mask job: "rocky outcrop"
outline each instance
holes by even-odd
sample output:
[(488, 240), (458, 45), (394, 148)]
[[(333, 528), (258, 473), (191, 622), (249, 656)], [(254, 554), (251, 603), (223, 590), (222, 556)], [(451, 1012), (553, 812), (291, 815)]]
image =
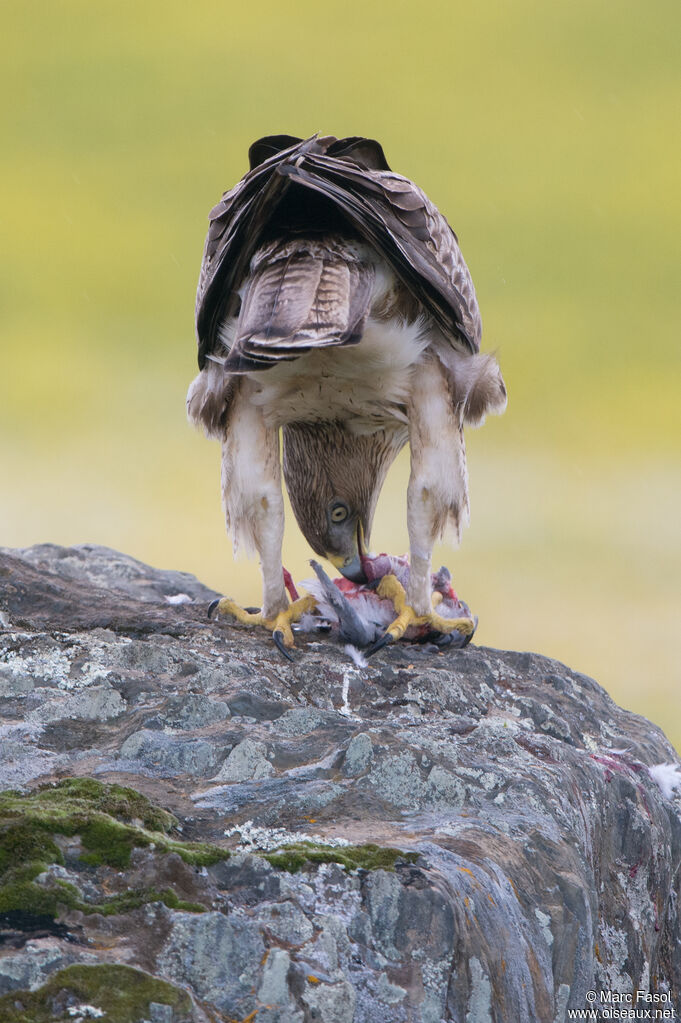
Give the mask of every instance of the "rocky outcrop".
[(0, 553), (0, 786), (14, 791), (0, 797), (0, 1018), (12, 1021), (106, 1018), (157, 1023), (253, 1019), (260, 1023), (399, 1023), (562, 1021), (591, 1006), (589, 991), (619, 993), (625, 1005), (655, 993), (658, 1007), (681, 1011), (681, 924), (679, 920), (681, 819), (679, 759), (656, 725), (619, 708), (594, 681), (546, 657), (469, 646), (463, 651), (400, 643), (359, 668), (331, 641), (299, 639), (294, 664), (282, 660), (265, 635), (205, 618), (213, 592), (185, 574), (157, 571), (105, 548), (44, 546)]

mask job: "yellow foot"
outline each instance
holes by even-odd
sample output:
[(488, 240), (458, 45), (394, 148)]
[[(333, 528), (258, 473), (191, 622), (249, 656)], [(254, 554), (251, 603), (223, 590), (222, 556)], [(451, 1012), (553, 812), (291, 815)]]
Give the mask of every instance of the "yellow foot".
[[(379, 597), (392, 601), (397, 616), (381, 638), (366, 652), (368, 657), (386, 645), (400, 640), (410, 626), (429, 626), (432, 631), (439, 634), (446, 635), (457, 632), (469, 641), (475, 631), (476, 623), (471, 617), (451, 618), (440, 617), (434, 610), (425, 615), (417, 615), (413, 608), (408, 604), (404, 588), (394, 575), (386, 575), (381, 580), (376, 591)], [(433, 598), (433, 604), (439, 604), (443, 598), (438, 592)]]
[(209, 607), (208, 612), (210, 618), (215, 611), (221, 615), (230, 615), (243, 624), (265, 627), (272, 632), (272, 636), (276, 646), (287, 659), (294, 660), (288, 650), (294, 647), (292, 624), (298, 621), (305, 613), (313, 610), (317, 604), (314, 597), (310, 595), (305, 595), (290, 604), (286, 610), (281, 612), (273, 618), (267, 618), (260, 613), (256, 613), (245, 610), (229, 598), (223, 598), (213, 601)]

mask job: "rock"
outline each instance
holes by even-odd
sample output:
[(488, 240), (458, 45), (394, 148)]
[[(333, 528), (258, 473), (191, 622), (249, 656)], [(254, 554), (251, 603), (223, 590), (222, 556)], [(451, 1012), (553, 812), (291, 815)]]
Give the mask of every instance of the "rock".
[(47, 543), (20, 550), (10, 550), (0, 547), (0, 552), (9, 555), (19, 555), (26, 565), (31, 565), (42, 573), (54, 574), (64, 581), (85, 582), (97, 589), (112, 590), (138, 600), (156, 602), (183, 595), (197, 602), (210, 602), (217, 594), (199, 582), (190, 573), (155, 569), (129, 556), (103, 546), (88, 543), (67, 547)]
[(296, 1008), (295, 1002), (289, 986), (288, 978), (291, 967), (291, 960), (287, 950), (274, 946), (268, 953), (257, 994), (258, 1001), (266, 1008), (260, 1010), (259, 1014), (266, 1023), (304, 1023), (304, 1015), (302, 1010)]
[(0, 957), (0, 995), (19, 989), (34, 990), (41, 986), (52, 973), (76, 962), (86, 962), (93, 963), (97, 961), (96, 956), (82, 951), (69, 950), (56, 942), (54, 938), (43, 938), (26, 943), (22, 952), (8, 952)]
[(297, 707), (285, 711), (276, 721), (275, 729), (277, 733), (293, 737), (309, 734), (327, 721), (332, 720), (334, 716), (325, 713), (314, 707)]
[(225, 701), (214, 700), (199, 694), (194, 694), (184, 697), (174, 697), (169, 700), (164, 716), (166, 726), (180, 730), (187, 730), (198, 729), (224, 720), (232, 716), (229, 706)]
[(27, 715), (27, 720), (45, 723), (69, 719), (76, 720), (104, 721), (122, 714), (126, 708), (126, 702), (117, 691), (109, 685), (96, 685), (65, 698), (47, 699), (38, 708)]
[(250, 739), (243, 739), (229, 754), (218, 774), (213, 780), (218, 781), (238, 782), (247, 780), (267, 778), (274, 774), (274, 769), (272, 765), (266, 758), (266, 747), (263, 743), (254, 741)]
[(142, 730), (130, 736), (122, 745), (120, 751), (120, 759), (125, 760), (131, 759), (138, 762), (140, 766), (161, 777), (172, 777), (183, 773), (197, 777), (203, 777), (212, 771), (217, 764), (219, 755), (215, 745), (204, 739), (184, 739), (158, 731)]
[(681, 1013), (681, 770), (679, 758), (656, 726), (617, 707), (593, 680), (541, 655), (475, 648), (448, 651), (398, 644), (359, 669), (336, 644), (298, 638), (294, 664), (282, 660), (266, 634), (205, 618), (212, 592), (185, 574), (161, 572), (105, 548), (44, 546), (0, 554), (0, 783), (21, 791), (0, 799), (0, 1019), (29, 997), (37, 1004), (108, 1006), (95, 972), (111, 970), (143, 995), (143, 1019), (158, 1023), (257, 1016), (258, 1023), (479, 1023), (523, 1020), (559, 1023), (588, 1007), (587, 991), (615, 991), (635, 1006), (636, 992), (658, 994), (661, 1007)]
[(193, 915), (182, 913), (171, 913), (169, 938), (156, 963), (163, 976), (189, 987), (202, 1000), (214, 1005), (221, 1011), (244, 1017), (255, 1008), (253, 990), (260, 973), (265, 951), (264, 940), (258, 928), (253, 926), (247, 914), (238, 908), (227, 915), (221, 912), (215, 912)]
[(286, 901), (273, 904), (266, 904), (258, 917), (261, 928), (266, 928), (275, 938), (284, 943), (289, 942), (295, 945), (302, 945), (311, 940), (314, 934), (314, 926), (305, 914), (299, 909), (295, 903)]
[(149, 1002), (149, 1015), (150, 1023), (173, 1023), (174, 1013), (173, 1006), (156, 1002)]
[(360, 732), (351, 739), (346, 750), (343, 765), (343, 772), (348, 776), (356, 776), (362, 774), (370, 765), (373, 758), (373, 746), (370, 735), (364, 732)]

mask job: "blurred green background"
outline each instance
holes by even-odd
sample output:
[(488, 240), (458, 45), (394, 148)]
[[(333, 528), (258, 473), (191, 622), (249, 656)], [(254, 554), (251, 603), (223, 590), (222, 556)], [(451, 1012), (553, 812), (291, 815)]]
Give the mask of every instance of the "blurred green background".
[[(681, 561), (679, 510), (681, 504), (679, 380), (680, 86), (678, 51), (681, 11), (678, 0), (459, 2), (319, 2), (238, 4), (136, 1), (4, 0), (0, 65), (4, 149), (0, 178), (2, 356), (0, 366), (0, 544), (97, 541), (163, 567), (183, 568), (248, 604), (259, 601), (258, 565), (232, 559), (220, 509), (218, 448), (186, 425), (183, 398), (194, 372), (193, 301), (209, 208), (245, 172), (247, 145), (263, 133), (363, 135), (379, 138), (393, 167), (416, 180), (447, 215), (459, 236), (478, 291), (488, 348), (497, 350), (511, 394), (508, 412), (469, 437), (473, 523), (458, 554), (443, 546), (435, 555), (453, 568), (455, 584), (480, 617), (479, 643), (545, 652), (599, 679), (618, 702), (656, 719), (681, 748), (679, 641)], [(373, 548), (401, 552), (408, 546), (403, 508), (408, 466), (403, 457), (389, 478), (377, 515)], [(297, 579), (306, 577), (308, 550), (290, 518), (284, 558)]]

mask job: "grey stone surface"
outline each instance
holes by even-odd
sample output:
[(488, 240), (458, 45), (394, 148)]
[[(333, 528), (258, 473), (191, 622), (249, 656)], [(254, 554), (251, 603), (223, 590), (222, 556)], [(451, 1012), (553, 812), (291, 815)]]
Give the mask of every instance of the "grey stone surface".
[(171, 1005), (154, 1002), (151, 1002), (149, 1006), (149, 1013), (150, 1023), (173, 1023), (174, 1011)]
[(315, 931), (314, 925), (295, 903), (288, 901), (271, 904), (265, 904), (258, 916), (259, 925), (264, 928), (278, 940), (293, 945), (300, 946), (311, 940)]
[(218, 595), (202, 584), (192, 574), (170, 570), (156, 569), (120, 552), (100, 545), (88, 543), (67, 547), (46, 543), (18, 550), (0, 548), (0, 554), (21, 555), (21, 559), (41, 572), (55, 573), (62, 579), (79, 583), (85, 581), (93, 587), (101, 588), (108, 592), (116, 591), (142, 601), (155, 602), (182, 594), (189, 596), (193, 601), (208, 602)]
[(219, 781), (238, 782), (268, 778), (274, 774), (274, 768), (266, 757), (267, 750), (265, 744), (248, 739), (245, 739), (232, 749), (214, 780)]
[(274, 947), (269, 950), (262, 974), (262, 978), (257, 994), (258, 1001), (262, 1007), (258, 1014), (265, 1023), (304, 1023), (304, 1011), (296, 1006), (289, 984), (289, 973), (291, 969), (291, 958), (284, 948)]
[(265, 950), (263, 937), (243, 911), (235, 910), (228, 915), (217, 911), (198, 915), (182, 913), (172, 913), (170, 935), (158, 960), (158, 966), (163, 976), (190, 987), (199, 998), (212, 1004), (222, 1011), (238, 1014), (238, 1018), (245, 1017), (256, 1008), (254, 991)]
[(34, 733), (22, 733), (10, 727), (5, 730), (0, 724), (0, 789), (10, 789), (24, 786), (34, 779), (50, 775), (69, 761), (64, 756), (42, 749), (37, 750), (32, 740)]
[[(658, 727), (617, 707), (593, 680), (540, 655), (476, 648), (448, 651), (398, 644), (359, 670), (334, 643), (297, 637), (294, 664), (281, 660), (266, 634), (205, 618), (212, 592), (188, 576), (157, 571), (104, 548), (43, 546), (0, 556), (0, 784), (23, 789), (71, 775), (88, 775), (138, 788), (179, 819), (182, 837), (217, 843), (233, 856), (202, 870), (154, 848), (135, 851), (125, 870), (86, 866), (77, 835), (63, 841), (65, 864), (51, 866), (36, 883), (72, 882), (91, 903), (132, 890), (171, 890), (204, 913), (153, 903), (114, 916), (65, 911), (44, 937), (29, 920), (0, 924), (9, 940), (0, 949), (0, 992), (37, 986), (70, 961), (126, 962), (185, 987), (205, 1011), (240, 1020), (255, 1012), (257, 1023), (492, 1023), (565, 1021), (570, 1009), (582, 1010), (588, 990), (668, 992), (670, 1006), (681, 1013), (681, 772), (678, 758)], [(308, 865), (296, 874), (271, 865), (256, 854), (279, 833), (323, 843), (373, 843), (418, 854), (415, 863), (400, 859), (394, 868), (345, 872), (338, 864)], [(150, 1008), (152, 1023), (166, 1023), (167, 1007)], [(186, 592), (193, 602), (174, 605), (165, 598)]]
[(166, 726), (174, 729), (183, 730), (199, 729), (225, 720), (232, 715), (229, 706), (225, 701), (212, 699), (200, 694), (191, 694), (187, 696), (174, 697), (169, 700), (164, 717)]
[(97, 961), (97, 957), (86, 951), (65, 947), (50, 937), (27, 942), (21, 951), (6, 949), (5, 954), (0, 954), (0, 995), (19, 989), (34, 990), (41, 986), (51, 973), (78, 962), (91, 965)]
[(353, 737), (348, 745), (345, 755), (343, 765), (343, 773), (349, 776), (356, 776), (364, 772), (371, 764), (373, 757), (373, 745), (370, 736), (365, 732), (361, 732)]
[(279, 734), (290, 736), (301, 736), (309, 733), (336, 717), (324, 712), (315, 707), (296, 707), (285, 711), (276, 721), (275, 729)]
[(92, 686), (65, 698), (49, 699), (27, 715), (27, 720), (45, 723), (68, 719), (96, 721), (106, 721), (123, 713), (126, 708), (126, 702), (112, 686), (104, 684)]
[(162, 777), (169, 777), (183, 773), (202, 778), (212, 771), (218, 762), (218, 751), (213, 743), (204, 739), (187, 739), (152, 730), (142, 730), (130, 736), (122, 745), (120, 751), (120, 759), (137, 761), (147, 769)]

